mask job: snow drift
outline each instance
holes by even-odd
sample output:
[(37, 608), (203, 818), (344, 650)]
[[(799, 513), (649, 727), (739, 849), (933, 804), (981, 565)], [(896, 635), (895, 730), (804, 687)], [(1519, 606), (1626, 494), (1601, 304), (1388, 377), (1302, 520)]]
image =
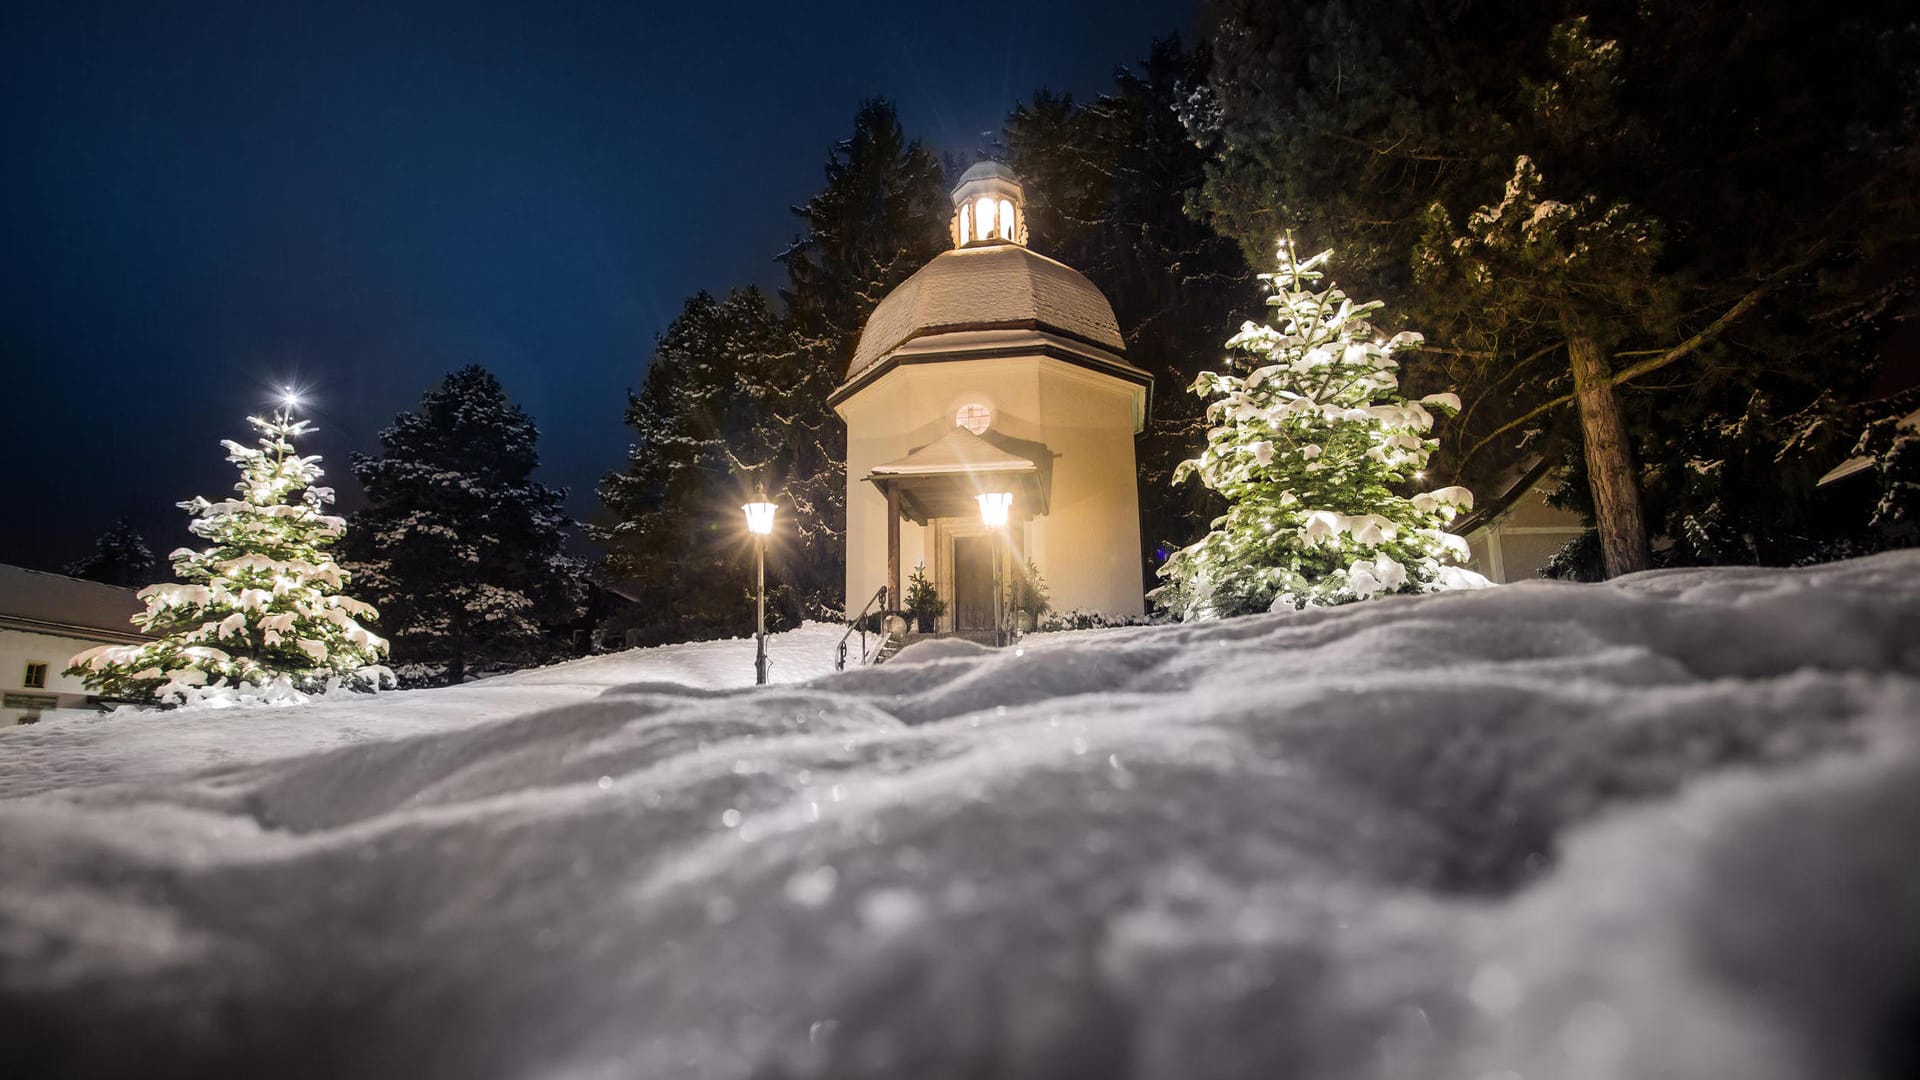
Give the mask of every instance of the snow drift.
[[(1197, 625), (1044, 636), (999, 653), (951, 641), (913, 647), (887, 666), (757, 691), (637, 684), (561, 708), (194, 774), (183, 780), (70, 788), (0, 804), (0, 1057), (21, 1075), (916, 1077), (1846, 1078), (1912, 1076), (1920, 1056), (1920, 552), (1795, 571), (1654, 572), (1604, 586), (1534, 584)], [(378, 724), (379, 698), (355, 722)]]

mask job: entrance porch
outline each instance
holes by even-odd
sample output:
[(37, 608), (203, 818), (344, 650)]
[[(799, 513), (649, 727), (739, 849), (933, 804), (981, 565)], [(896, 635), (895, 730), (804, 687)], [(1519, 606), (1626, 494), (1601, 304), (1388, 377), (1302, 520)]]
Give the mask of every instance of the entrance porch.
[[(993, 441), (957, 426), (944, 437), (897, 460), (874, 467), (866, 478), (885, 496), (888, 608), (903, 610), (907, 601), (902, 587), (901, 530), (904, 521), (921, 527), (927, 574), (946, 609), (932, 633), (1003, 641), (1009, 624), (1008, 591), (1017, 557), (1025, 562), (1031, 522), (1046, 513), (1051, 455), (1044, 446), (1000, 438)], [(1010, 497), (1003, 523), (989, 525), (990, 510), (982, 496)]]

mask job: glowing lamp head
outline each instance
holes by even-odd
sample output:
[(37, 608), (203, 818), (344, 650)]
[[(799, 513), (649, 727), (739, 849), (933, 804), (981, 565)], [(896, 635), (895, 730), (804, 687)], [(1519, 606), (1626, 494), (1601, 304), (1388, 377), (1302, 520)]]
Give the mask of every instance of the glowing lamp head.
[(1013, 498), (1012, 492), (990, 492), (978, 494), (976, 498), (979, 505), (983, 522), (986, 526), (996, 528), (1005, 526), (1008, 521), (1009, 511)]
[(758, 501), (747, 503), (743, 507), (749, 529), (753, 534), (765, 536), (772, 532), (777, 505), (767, 501), (762, 493)]

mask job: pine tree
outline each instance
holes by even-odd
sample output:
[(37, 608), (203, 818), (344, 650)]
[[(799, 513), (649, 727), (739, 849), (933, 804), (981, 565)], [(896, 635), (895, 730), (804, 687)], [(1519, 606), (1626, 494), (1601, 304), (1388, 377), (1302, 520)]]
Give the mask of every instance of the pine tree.
[(919, 141), (906, 138), (893, 103), (876, 98), (860, 104), (851, 135), (829, 151), (825, 187), (796, 210), (807, 230), (780, 258), (790, 278), (783, 291), (791, 342), (761, 413), (779, 449), (757, 472), (770, 495), (786, 506), (794, 540), (789, 577), (813, 607), (835, 609), (843, 602), (846, 512), (845, 427), (826, 402), (832, 390), (843, 380), (864, 322), (882, 298), (947, 247), (951, 204), (940, 163)]
[(1688, 428), (1736, 426), (1759, 388), (1777, 419), (1803, 411), (1825, 390), (1858, 402), (1879, 343), (1896, 329), (1920, 282), (1909, 270), (1920, 231), (1915, 145), (1920, 83), (1910, 78), (1920, 43), (1901, 4), (1594, 4), (1562, 0), (1497, 0), (1455, 5), (1367, 0), (1219, 0), (1213, 10), (1214, 67), (1183, 113), (1213, 154), (1199, 208), (1254, 255), (1284, 230), (1337, 240), (1346, 278), (1394, 302), (1430, 339), (1406, 373), (1408, 384), (1459, 387), (1465, 398), (1453, 451), (1435, 459), (1460, 484), (1488, 480), (1521, 461), (1574, 448), (1612, 574), (1645, 566), (1650, 551), (1682, 540), (1664, 529), (1707, 508), (1684, 493), (1665, 509), (1644, 504)]
[(180, 548), (170, 556), (178, 583), (149, 585), (138, 593), (147, 610), (132, 621), (159, 640), (136, 645), (105, 645), (74, 656), (67, 672), (107, 696), (172, 704), (243, 695), (273, 699), (320, 691), (337, 682), (370, 688), (392, 682), (390, 673), (376, 665), (388, 645), (361, 624), (377, 617), (374, 607), (341, 593), (351, 579), (327, 551), (345, 532), (345, 521), (322, 512), (333, 500), (332, 489), (315, 483), (323, 475), (318, 456), (298, 456), (292, 440), (311, 431), (309, 422), (292, 420), (290, 405), (267, 420), (247, 418), (260, 435), (256, 448), (222, 440), (241, 475), (235, 498), (212, 502), (199, 497), (178, 504), (195, 516), (189, 531), (209, 543), (203, 549)]
[(380, 434), (380, 456), (354, 455), (351, 466), (370, 503), (356, 514), (347, 555), (365, 590), (384, 611), (396, 658), (409, 681), (462, 681), (475, 665), (530, 662), (550, 654), (548, 631), (580, 613), (582, 566), (564, 553), (569, 522), (563, 511), (564, 493), (536, 482), (538, 429), (526, 412), (509, 401), (498, 379), (478, 365), (452, 373)]
[(1411, 402), (1399, 392), (1396, 353), (1421, 343), (1420, 334), (1405, 331), (1383, 340), (1368, 317), (1384, 306), (1377, 301), (1355, 305), (1336, 284), (1316, 289), (1331, 251), (1299, 261), (1283, 243), (1277, 272), (1260, 277), (1271, 286), (1272, 325), (1248, 323), (1226, 344), (1249, 357), (1247, 374), (1202, 372), (1191, 390), (1209, 398), (1207, 449), (1175, 471), (1176, 483), (1191, 473), (1226, 499), (1230, 507), (1204, 539), (1174, 554), (1160, 570), (1167, 583), (1151, 595), (1158, 606), (1188, 619), (1343, 603), (1393, 593), (1482, 586), (1485, 579), (1447, 563), (1467, 556), (1466, 542), (1444, 529), (1473, 500), (1467, 489), (1453, 486), (1406, 496), (1397, 492), (1420, 480), (1437, 440), (1430, 437), (1434, 410), (1456, 411), (1458, 398), (1442, 393)]
[(1145, 430), (1137, 441), (1143, 572), (1148, 577), (1180, 538), (1194, 535), (1223, 509), (1216, 494), (1200, 486), (1170, 483), (1173, 470), (1202, 444), (1206, 427), (1201, 400), (1177, 392), (1218, 359), (1217, 343), (1230, 334), (1258, 295), (1253, 273), (1236, 244), (1185, 210), (1201, 186), (1208, 157), (1183, 128), (1175, 109), (1205, 78), (1209, 55), (1170, 39), (1155, 42), (1148, 56), (1133, 68), (1116, 71), (1114, 89), (1086, 104), (1042, 92), (1013, 111), (1006, 124), (1012, 165), (1025, 181), (1033, 247), (1085, 273), (1109, 300), (1125, 338), (1129, 360), (1154, 374), (1157, 391)]
[(748, 624), (740, 504), (758, 488), (782, 507), (778, 537), (767, 552), (771, 602), (784, 618), (838, 608), (844, 598), (845, 428), (826, 402), (845, 372), (864, 320), (883, 295), (945, 248), (948, 202), (939, 162), (919, 143), (906, 139), (892, 104), (875, 99), (860, 106), (852, 136), (829, 150), (824, 189), (796, 210), (807, 230), (780, 258), (790, 276), (782, 313), (757, 289), (736, 290), (720, 300), (703, 292), (690, 300), (657, 342), (639, 393), (630, 395), (625, 419), (636, 435), (625, 469), (604, 478), (599, 491), (608, 513), (589, 533), (608, 546), (607, 572), (641, 594), (642, 641), (679, 641), (741, 633)]
[(151, 579), (156, 559), (150, 548), (126, 518), (121, 518), (96, 541), (93, 554), (67, 565), (62, 572), (69, 576), (128, 588), (137, 587)]
[[(718, 300), (704, 292), (691, 297), (658, 341), (640, 392), (629, 396), (625, 419), (636, 435), (625, 470), (605, 476), (598, 491), (611, 519), (590, 527), (590, 535), (607, 546), (606, 571), (636, 592), (643, 643), (693, 640), (738, 634), (751, 626), (752, 610), (748, 595), (751, 547), (743, 542), (741, 507), (757, 481), (772, 480), (767, 489), (781, 502), (779, 476), (769, 476), (785, 443), (767, 420), (792, 344), (789, 328), (759, 290), (745, 288)], [(767, 552), (770, 590), (791, 581), (794, 551), (778, 541)]]

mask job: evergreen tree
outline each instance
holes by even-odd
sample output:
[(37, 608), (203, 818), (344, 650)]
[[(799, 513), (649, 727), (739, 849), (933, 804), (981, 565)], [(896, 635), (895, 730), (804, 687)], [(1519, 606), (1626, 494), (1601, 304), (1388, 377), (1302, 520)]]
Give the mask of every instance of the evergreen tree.
[(345, 521), (322, 512), (333, 500), (332, 489), (314, 483), (323, 475), (318, 456), (296, 455), (293, 440), (311, 430), (310, 423), (292, 420), (290, 405), (267, 420), (248, 418), (261, 436), (255, 449), (222, 440), (241, 473), (235, 498), (212, 502), (199, 497), (178, 504), (195, 516), (189, 530), (210, 546), (178, 549), (170, 556), (178, 583), (150, 585), (138, 594), (147, 607), (133, 622), (159, 640), (135, 645), (106, 645), (75, 655), (67, 672), (108, 696), (176, 705), (221, 695), (250, 694), (269, 698), (322, 690), (337, 681), (370, 687), (391, 681), (391, 674), (375, 666), (387, 644), (361, 624), (378, 616), (372, 606), (342, 594), (351, 579), (327, 551), (345, 532)]
[(564, 553), (569, 522), (563, 511), (564, 492), (536, 483), (538, 429), (526, 412), (509, 401), (497, 378), (477, 365), (452, 373), (379, 435), (383, 451), (377, 456), (354, 455), (351, 466), (369, 501), (356, 515), (347, 553), (364, 589), (384, 610), (396, 657), (411, 680), (436, 677), (457, 685), (474, 667), (504, 663), (523, 664), (554, 653), (547, 631), (576, 617), (582, 608), (582, 566)]
[(799, 332), (835, 354), (820, 359), (838, 359), (839, 369), (831, 373), (837, 385), (868, 315), (886, 293), (949, 246), (948, 224), (952, 208), (940, 162), (918, 141), (906, 138), (894, 105), (883, 98), (864, 101), (855, 115), (852, 135), (831, 147), (825, 167), (826, 185), (795, 211), (806, 231), (779, 257), (791, 280), (782, 295)]
[(792, 341), (762, 413), (778, 446), (772, 457), (749, 466), (770, 495), (787, 507), (795, 541), (789, 562), (791, 580), (814, 608), (836, 609), (843, 600), (846, 507), (845, 427), (826, 402), (832, 390), (844, 379), (863, 324), (882, 297), (950, 245), (947, 229), (951, 205), (940, 163), (923, 145), (905, 137), (892, 102), (877, 98), (861, 103), (851, 136), (829, 150), (825, 188), (795, 210), (807, 230), (781, 257), (790, 283), (782, 292)]
[(1282, 243), (1277, 273), (1261, 276), (1271, 287), (1272, 325), (1248, 323), (1226, 345), (1247, 355), (1249, 371), (1242, 374), (1205, 372), (1192, 384), (1194, 393), (1209, 398), (1207, 449), (1176, 471), (1176, 481), (1192, 473), (1227, 500), (1229, 508), (1203, 540), (1174, 554), (1160, 571), (1167, 583), (1152, 595), (1157, 605), (1187, 619), (1342, 603), (1392, 593), (1482, 586), (1485, 579), (1447, 563), (1467, 556), (1465, 541), (1444, 531), (1459, 511), (1472, 509), (1472, 494), (1457, 485), (1405, 496), (1397, 492), (1421, 479), (1433, 448), (1431, 409), (1455, 411), (1459, 399), (1444, 393), (1409, 402), (1398, 390), (1396, 354), (1421, 344), (1420, 334), (1404, 331), (1384, 340), (1369, 319), (1381, 302), (1354, 304), (1337, 285), (1315, 289), (1331, 251), (1301, 261)]
[[(718, 300), (705, 292), (693, 296), (659, 339), (639, 394), (630, 394), (625, 419), (637, 434), (625, 470), (604, 477), (599, 492), (610, 519), (589, 531), (608, 548), (606, 570), (637, 593), (642, 643), (692, 640), (737, 634), (752, 623), (747, 587), (752, 547), (744, 541), (741, 507), (787, 445), (770, 420), (769, 401), (784, 392), (778, 381), (791, 364), (792, 334), (758, 289), (745, 289)], [(767, 551), (769, 580), (775, 593), (793, 577), (794, 549), (777, 538)]]
[(1432, 336), (1409, 370), (1410, 381), (1464, 389), (1458, 452), (1440, 460), (1456, 477), (1491, 476), (1519, 457), (1576, 445), (1611, 572), (1647, 565), (1648, 536), (1706, 508), (1688, 501), (1722, 489), (1671, 485), (1666, 513), (1643, 511), (1645, 484), (1658, 481), (1689, 428), (1733, 429), (1759, 389), (1775, 419), (1803, 411), (1824, 391), (1856, 396), (1870, 372), (1871, 345), (1912, 305), (1917, 240), (1915, 131), (1920, 84), (1911, 78), (1920, 39), (1902, 5), (1872, 1), (1842, 6), (1501, 1), (1454, 6), (1367, 0), (1223, 0), (1216, 10), (1215, 62), (1206, 86), (1186, 103), (1185, 117), (1214, 153), (1200, 207), (1252, 252), (1286, 229), (1338, 242), (1351, 276), (1390, 296)]
[(1175, 108), (1206, 78), (1208, 54), (1184, 50), (1176, 38), (1156, 42), (1140, 65), (1116, 72), (1114, 90), (1086, 104), (1043, 92), (1014, 110), (1006, 124), (1011, 163), (1026, 183), (1032, 247), (1084, 272), (1112, 303), (1131, 361), (1155, 375), (1153, 410), (1135, 448), (1139, 473), (1143, 570), (1148, 578), (1177, 539), (1192, 536), (1223, 509), (1217, 494), (1201, 486), (1171, 483), (1173, 470), (1205, 441), (1204, 403), (1180, 391), (1219, 358), (1216, 343), (1229, 335), (1258, 295), (1253, 275), (1235, 244), (1186, 211), (1186, 202), (1200, 190), (1208, 157), (1183, 128)]
[(156, 559), (150, 548), (126, 518), (121, 518), (96, 541), (93, 553), (66, 566), (62, 572), (69, 576), (128, 588), (137, 587), (151, 579)]
[(843, 378), (865, 318), (884, 295), (946, 246), (948, 203), (939, 163), (918, 143), (905, 139), (892, 104), (869, 100), (856, 114), (853, 135), (829, 151), (825, 189), (796, 210), (807, 230), (780, 258), (790, 275), (782, 314), (756, 289), (738, 290), (720, 301), (705, 293), (693, 297), (657, 342), (640, 392), (630, 395), (625, 420), (637, 435), (624, 470), (605, 477), (599, 490), (608, 514), (590, 532), (608, 546), (607, 571), (640, 593), (641, 641), (687, 640), (739, 633), (749, 622), (740, 507), (757, 488), (782, 507), (780, 532), (766, 554), (776, 621), (796, 621), (802, 609), (835, 610), (844, 598), (845, 429), (826, 401)]

